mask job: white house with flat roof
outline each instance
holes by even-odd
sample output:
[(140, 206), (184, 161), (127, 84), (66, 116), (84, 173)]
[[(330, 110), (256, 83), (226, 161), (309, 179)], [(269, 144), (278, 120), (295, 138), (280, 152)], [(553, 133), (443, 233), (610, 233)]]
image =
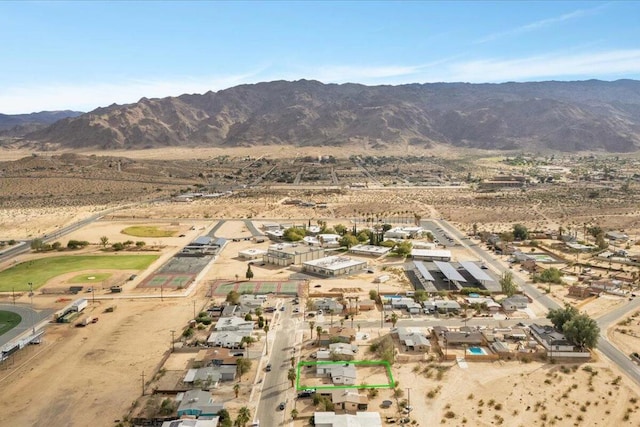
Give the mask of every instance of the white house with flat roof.
[(227, 348), (242, 348), (242, 339), (245, 337), (251, 336), (251, 331), (219, 331), (217, 332), (212, 332), (207, 341), (208, 345), (213, 346), (217, 346)]
[(415, 226), (413, 227), (396, 227), (389, 230), (384, 233), (384, 240), (391, 239), (403, 239), (416, 238), (424, 229), (421, 227)]
[(318, 274), (329, 277), (339, 276), (353, 273), (361, 271), (365, 269), (367, 265), (366, 261), (358, 260), (343, 256), (331, 256), (323, 258), (307, 261), (302, 264), (303, 271)]
[(261, 258), (268, 252), (262, 249), (253, 248), (249, 248), (249, 249), (242, 250), (238, 252), (238, 257), (242, 259), (254, 260), (255, 259)]
[(427, 260), (432, 261), (434, 260), (447, 262), (451, 260), (451, 251), (447, 250), (427, 249), (420, 249), (412, 248), (411, 255), (413, 259), (418, 260)]
[(255, 321), (247, 321), (239, 317), (232, 316), (230, 317), (221, 317), (217, 322), (213, 330), (220, 331), (236, 331), (240, 330), (251, 331), (255, 328)]
[(314, 412), (314, 425), (317, 427), (382, 427), (382, 420), (380, 414), (377, 412), (358, 412), (354, 415), (350, 414), (341, 414), (339, 415), (334, 412)]
[(349, 249), (349, 252), (355, 254), (359, 255), (376, 256), (380, 256), (385, 255), (390, 252), (392, 248), (388, 247), (360, 244), (353, 246)]

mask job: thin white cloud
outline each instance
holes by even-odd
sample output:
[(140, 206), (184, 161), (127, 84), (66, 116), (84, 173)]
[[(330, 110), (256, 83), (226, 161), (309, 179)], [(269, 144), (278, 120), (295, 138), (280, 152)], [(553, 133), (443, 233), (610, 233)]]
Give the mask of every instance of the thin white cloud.
[(568, 55), (562, 54), (536, 56), (513, 59), (487, 59), (453, 63), (436, 73), (427, 73), (423, 76), (425, 81), (499, 82), (510, 81), (522, 81), (555, 78), (610, 78), (614, 76), (636, 77), (640, 76), (640, 50), (619, 50)]
[(555, 17), (545, 19), (537, 21), (504, 31), (491, 34), (474, 41), (474, 44), (482, 44), (502, 38), (530, 32), (564, 22), (590, 15), (595, 13), (607, 6), (606, 4), (589, 9), (581, 9)]
[(186, 77), (163, 80), (129, 80), (107, 83), (83, 83), (79, 84), (65, 83), (41, 84), (8, 88), (1, 91), (0, 96), (0, 113), (7, 114), (17, 114), (48, 110), (70, 110), (88, 111), (115, 103), (122, 104), (137, 102), (141, 97), (154, 98), (173, 96), (178, 96), (185, 93), (204, 93), (210, 90), (217, 90), (241, 84), (254, 81), (259, 72), (250, 72), (244, 74), (198, 78)]

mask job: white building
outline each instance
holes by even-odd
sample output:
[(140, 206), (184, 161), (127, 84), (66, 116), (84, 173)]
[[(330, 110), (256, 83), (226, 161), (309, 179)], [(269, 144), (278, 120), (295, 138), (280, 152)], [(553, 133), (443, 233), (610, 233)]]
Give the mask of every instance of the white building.
[(246, 249), (238, 252), (238, 257), (242, 259), (254, 260), (255, 259), (261, 258), (268, 252), (266, 251), (261, 249), (257, 249), (251, 248), (250, 249)]
[(382, 427), (382, 420), (378, 412), (358, 412), (354, 415), (348, 414), (343, 414), (339, 415), (334, 412), (314, 412), (314, 425), (317, 427)]
[(385, 255), (390, 252), (392, 248), (388, 247), (380, 246), (368, 245), (361, 244), (353, 246), (349, 249), (349, 252), (354, 254), (361, 255), (376, 256), (380, 256)]
[(242, 318), (236, 317), (221, 317), (215, 325), (214, 330), (219, 331), (237, 331), (241, 330), (248, 331), (253, 331), (256, 322), (251, 321), (246, 321)]
[(207, 341), (208, 345), (221, 347), (228, 348), (242, 348), (242, 339), (245, 337), (251, 336), (251, 331), (219, 331), (217, 332), (212, 332)]
[(447, 250), (421, 249), (413, 248), (411, 252), (412, 258), (416, 260), (441, 261), (447, 262), (451, 260), (451, 251)]
[(329, 277), (339, 276), (361, 271), (366, 268), (368, 262), (353, 259), (348, 257), (340, 256), (330, 256), (323, 258), (307, 261), (302, 264), (303, 271), (314, 273)]
[(415, 238), (425, 229), (415, 226), (417, 227), (396, 227), (389, 230), (384, 233), (384, 239), (404, 239)]

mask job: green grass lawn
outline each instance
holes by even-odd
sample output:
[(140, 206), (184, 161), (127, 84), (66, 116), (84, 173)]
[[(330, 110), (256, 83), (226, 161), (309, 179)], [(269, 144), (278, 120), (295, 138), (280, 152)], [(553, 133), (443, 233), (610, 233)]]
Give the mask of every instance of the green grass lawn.
[(113, 273), (89, 273), (87, 274), (82, 274), (75, 276), (67, 281), (70, 283), (96, 283), (101, 282), (111, 277)]
[(22, 291), (29, 290), (28, 282), (33, 283), (35, 290), (43, 285), (50, 279), (59, 275), (76, 271), (94, 270), (143, 270), (159, 257), (155, 255), (118, 255), (108, 256), (93, 256), (89, 255), (83, 256), (64, 256), (38, 259), (21, 263), (0, 272), (0, 291), (11, 291), (14, 287), (16, 291)]
[(176, 231), (172, 230), (162, 229), (155, 226), (132, 226), (126, 228), (121, 231), (121, 233), (129, 235), (136, 237), (171, 237), (175, 235)]
[(10, 330), (21, 322), (21, 316), (15, 313), (6, 311), (0, 311), (0, 336)]

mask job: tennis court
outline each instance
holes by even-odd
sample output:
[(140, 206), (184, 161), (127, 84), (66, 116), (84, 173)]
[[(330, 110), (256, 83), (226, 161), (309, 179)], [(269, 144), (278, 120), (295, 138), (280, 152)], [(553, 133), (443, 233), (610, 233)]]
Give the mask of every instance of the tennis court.
[(163, 287), (168, 288), (173, 288), (177, 289), (187, 287), (195, 278), (195, 274), (156, 274), (151, 276), (138, 285), (138, 287), (155, 288)]
[(258, 294), (267, 294), (272, 293), (294, 295), (298, 295), (302, 293), (303, 286), (305, 282), (304, 280), (298, 280), (252, 281), (215, 280), (211, 284), (210, 291), (213, 296), (225, 296), (232, 290), (239, 293)]

